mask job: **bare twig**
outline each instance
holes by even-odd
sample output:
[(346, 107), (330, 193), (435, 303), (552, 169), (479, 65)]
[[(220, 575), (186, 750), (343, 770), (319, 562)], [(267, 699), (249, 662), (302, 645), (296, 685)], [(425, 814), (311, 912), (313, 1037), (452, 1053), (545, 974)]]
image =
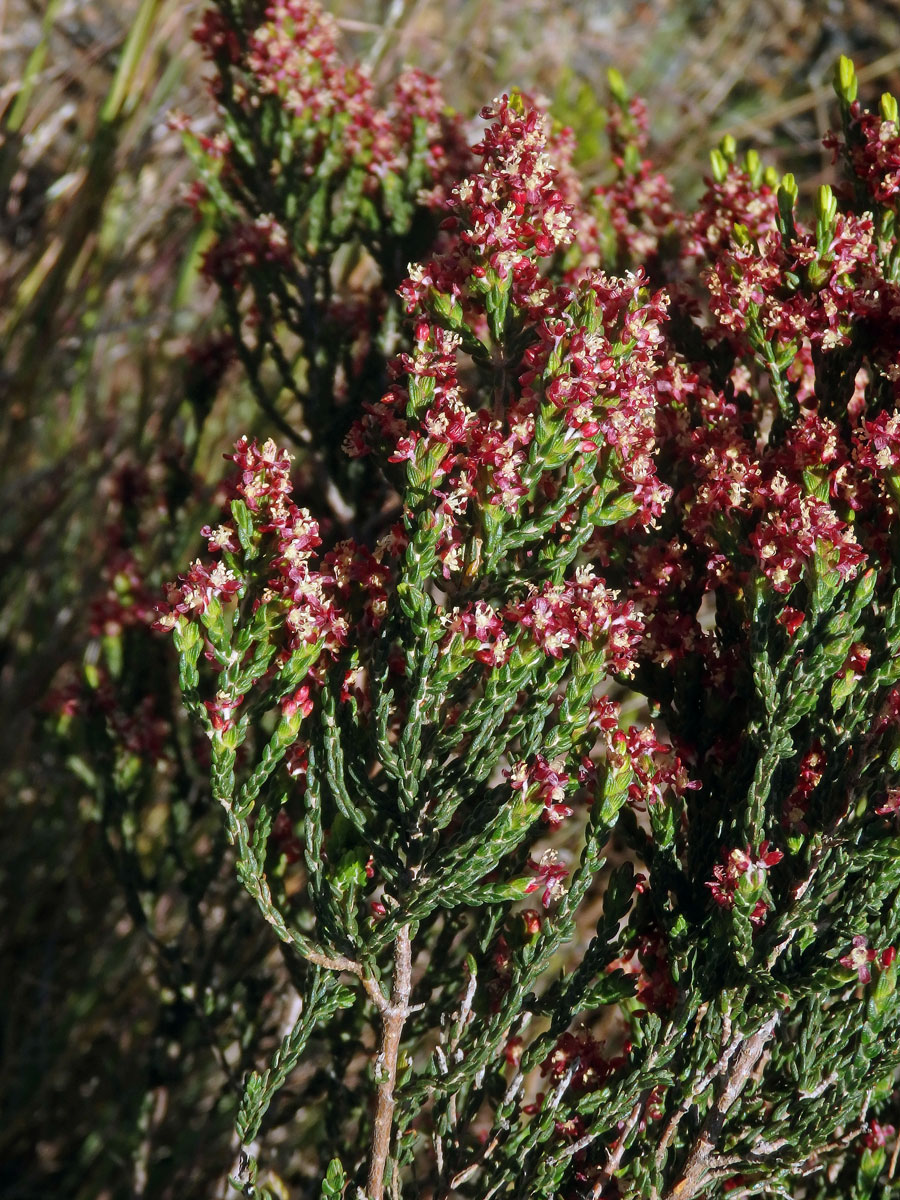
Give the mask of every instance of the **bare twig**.
[(599, 1200), (608, 1183), (612, 1181), (616, 1171), (620, 1165), (628, 1137), (641, 1117), (646, 1103), (648, 1093), (640, 1098), (632, 1110), (617, 1140), (610, 1149), (607, 1161), (594, 1183), (592, 1193), (593, 1200)]
[(407, 25), (412, 11), (417, 7), (417, 0), (391, 0), (388, 12), (379, 29), (378, 36), (372, 46), (365, 60), (366, 69), (371, 73), (375, 72), (387, 52), (392, 39)]
[(390, 1002), (382, 1010), (382, 1033), (381, 1046), (376, 1065), (380, 1075), (377, 1094), (369, 1164), (367, 1194), (368, 1200), (382, 1200), (384, 1192), (384, 1174), (390, 1146), (395, 1103), (394, 1092), (401, 1035), (409, 1010), (408, 1004), (411, 992), (411, 951), (410, 930), (408, 924), (399, 931), (394, 953), (394, 968)]
[(717, 1077), (726, 1070), (741, 1044), (740, 1040), (736, 1040), (726, 1047), (721, 1056), (709, 1070), (692, 1088), (673, 1113), (661, 1137), (656, 1154), (656, 1169), (662, 1169), (665, 1153), (682, 1119), (691, 1107)]
[(898, 1135), (894, 1143), (892, 1154), (889, 1166), (888, 1179), (893, 1180), (894, 1175), (896, 1168), (898, 1159), (898, 1155), (900, 1155), (900, 1135)]
[(728, 1112), (740, 1095), (766, 1049), (769, 1039), (779, 1020), (780, 1014), (776, 1012), (754, 1034), (742, 1041), (727, 1075), (724, 1087), (707, 1116), (701, 1129), (686, 1158), (680, 1179), (665, 1193), (664, 1200), (689, 1200), (697, 1194), (707, 1175), (715, 1167), (714, 1150)]

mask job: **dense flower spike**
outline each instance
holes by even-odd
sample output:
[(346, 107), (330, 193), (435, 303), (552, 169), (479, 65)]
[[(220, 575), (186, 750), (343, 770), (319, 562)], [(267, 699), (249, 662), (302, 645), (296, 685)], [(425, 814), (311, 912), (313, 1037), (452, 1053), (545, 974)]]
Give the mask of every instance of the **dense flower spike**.
[(827, 503), (803, 496), (782, 477), (776, 475), (770, 485), (773, 497), (778, 499), (783, 507), (769, 519), (762, 522), (751, 536), (751, 542), (761, 569), (771, 581), (776, 592), (784, 594), (789, 593), (800, 577), (804, 564), (811, 560), (820, 544), (836, 551), (835, 565), (843, 577), (852, 576), (865, 559), (864, 551), (859, 547), (852, 531), (838, 518)]
[[(291, 457), (270, 439), (261, 446), (243, 436), (236, 444), (232, 458), (239, 471), (234, 486), (238, 507), (231, 506), (236, 525), (245, 516), (240, 539), (231, 523), (203, 529), (210, 553), (224, 556), (210, 568), (197, 559), (188, 573), (167, 589), (166, 604), (159, 609), (158, 629), (178, 629), (180, 619), (197, 613), (209, 632), (221, 625), (221, 604), (244, 599), (249, 584), (245, 564), (254, 556), (265, 537), (271, 547), (270, 572), (253, 602), (255, 619), (265, 628), (268, 620), (283, 626), (287, 639), (279, 655), (283, 659), (303, 644), (334, 652), (347, 641), (349, 624), (339, 602), (350, 581), (339, 568), (340, 556), (325, 556), (325, 571), (311, 570), (312, 552), (321, 542), (318, 523), (289, 499)], [(376, 565), (374, 571), (357, 572), (355, 579), (369, 584), (369, 595), (377, 604), (385, 573)], [(219, 711), (218, 702), (209, 712)], [(211, 611), (212, 601), (220, 602)]]
[[(482, 157), (482, 171), (459, 184), (447, 204), (443, 253), (413, 270), (399, 290), (415, 328), (415, 348), (392, 363), (398, 381), (352, 431), (346, 445), (351, 454), (384, 453), (389, 463), (406, 464), (406, 479), (424, 494), (438, 494), (441, 516), (436, 549), (448, 581), (466, 571), (466, 543), (479, 536), (490, 560), (508, 546), (523, 546), (519, 528), (539, 525), (569, 541), (576, 533), (580, 510), (598, 505), (595, 523), (603, 522), (603, 499), (616, 487), (644, 524), (658, 518), (670, 493), (655, 472), (655, 376), (660, 367), (665, 298), (647, 291), (643, 273), (617, 280), (589, 271), (571, 287), (552, 284), (541, 263), (571, 242), (572, 205), (562, 196), (560, 175), (548, 157), (547, 120), (521, 97), (504, 97), (481, 115), (491, 122), (473, 151)], [(502, 377), (486, 409), (461, 385), (459, 352), (470, 355), (478, 371), (502, 362)], [(572, 631), (555, 623), (552, 654), (571, 641)], [(478, 508), (493, 508), (483, 533)]]
[(864, 110), (857, 99), (850, 106), (846, 143), (831, 133), (824, 142), (837, 153), (843, 149), (856, 177), (864, 183), (872, 199), (877, 203), (896, 208), (896, 198), (900, 190), (900, 124), (898, 120), (896, 102), (889, 94), (882, 97), (881, 111), (877, 113)]
[[(173, 117), (199, 170), (188, 197), (200, 220), (217, 235), (204, 256), (204, 271), (219, 289), (229, 326), (231, 353), (250, 377), (254, 393), (274, 418), (277, 429), (297, 444), (314, 444), (331, 478), (325, 496), (332, 516), (349, 532), (349, 494), (360, 488), (359, 473), (350, 472), (339, 448), (353, 421), (383, 390), (387, 341), (380, 337), (389, 309), (396, 318), (397, 302), (390, 294), (409, 258), (406, 248), (435, 225), (451, 190), (472, 163), (460, 120), (447, 112), (436, 80), (412, 69), (401, 74), (388, 97), (380, 94), (365, 68), (342, 57), (337, 24), (315, 0), (288, 0), (206, 17), (195, 35), (216, 69), (210, 85), (226, 131), (210, 136), (179, 114)], [(264, 209), (255, 202), (260, 186), (268, 197)], [(278, 415), (288, 399), (294, 407), (289, 417)], [(343, 257), (339, 287), (334, 266)]]
[(621, 605), (615, 602), (614, 596), (587, 568), (580, 569), (574, 581), (560, 585), (550, 585), (505, 610), (504, 617), (527, 630), (545, 653), (555, 658), (561, 658), (564, 652), (584, 642), (604, 644), (611, 671), (627, 675), (633, 668), (633, 656), (644, 625), (630, 600)]
[(518, 763), (508, 774), (512, 790), (524, 790), (539, 797), (544, 805), (542, 819), (553, 827), (558, 826), (567, 817), (572, 815), (572, 808), (563, 802), (566, 796), (569, 775), (564, 769), (564, 760), (547, 761), (543, 755), (538, 755), (534, 764)]
[(608, 225), (611, 236), (606, 256), (622, 270), (641, 264), (656, 269), (665, 240), (672, 241), (680, 234), (681, 217), (673, 205), (671, 187), (665, 176), (655, 171), (647, 153), (649, 140), (647, 108), (639, 97), (627, 97), (624, 84), (616, 71), (609, 73), (614, 103), (610, 109), (607, 130), (616, 176), (611, 184), (595, 188), (601, 225)]

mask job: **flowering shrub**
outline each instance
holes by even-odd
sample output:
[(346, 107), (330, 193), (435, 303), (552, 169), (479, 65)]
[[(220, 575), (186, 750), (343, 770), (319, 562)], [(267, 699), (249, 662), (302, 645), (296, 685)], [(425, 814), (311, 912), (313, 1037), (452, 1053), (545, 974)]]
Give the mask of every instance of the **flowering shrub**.
[[(250, 1073), (231, 1088), (238, 1147), (231, 1184), (246, 1195), (535, 1197), (894, 1196), (900, 1023), (894, 945), (900, 935), (897, 797), (900, 793), (900, 603), (898, 378), (897, 103), (864, 113), (847, 59), (837, 69), (843, 130), (829, 139), (848, 172), (840, 185), (820, 187), (808, 215), (794, 182), (723, 142), (695, 213), (682, 213), (647, 158), (646, 114), (614, 75), (609, 130), (614, 176), (587, 196), (571, 164), (572, 138), (523, 94), (503, 95), (486, 108), (471, 147), (430, 79), (408, 73), (385, 102), (363, 70), (341, 62), (332, 25), (310, 0), (259, 6), (221, 0), (196, 34), (210, 58), (221, 129), (201, 136), (178, 117), (201, 172), (191, 202), (215, 235), (204, 268), (220, 289), (230, 333), (217, 346), (240, 361), (271, 430), (293, 446), (241, 436), (204, 537), (208, 550), (164, 590), (153, 624), (173, 637), (185, 710), (157, 723), (148, 705), (138, 743), (104, 721), (123, 794), (143, 757), (175, 763), (201, 796), (185, 825), (218, 811), (237, 878), (259, 911), (255, 942), (277, 938), (298, 1003), (271, 1061), (254, 1060), (255, 1019), (235, 1033)], [(113, 577), (98, 636), (147, 631), (145, 582), (132, 562)], [(121, 675), (108, 653), (91, 682), (95, 707)], [(273, 1110), (291, 1132), (269, 1144)]]

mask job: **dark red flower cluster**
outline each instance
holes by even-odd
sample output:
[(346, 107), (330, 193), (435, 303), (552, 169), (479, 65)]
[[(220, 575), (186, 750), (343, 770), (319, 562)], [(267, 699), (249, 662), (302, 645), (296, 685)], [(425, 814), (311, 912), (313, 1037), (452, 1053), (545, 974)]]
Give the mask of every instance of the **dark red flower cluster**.
[[(707, 883), (717, 904), (727, 910), (734, 907), (738, 890), (742, 888), (749, 893), (764, 890), (767, 872), (784, 857), (780, 850), (771, 847), (768, 841), (764, 841), (755, 852), (748, 846), (745, 850), (735, 849), (729, 851), (723, 850), (724, 865), (717, 865), (713, 870), (713, 880)], [(757, 926), (764, 924), (769, 905), (762, 895), (755, 903), (750, 914), (750, 921)]]
[(740, 225), (753, 243), (759, 244), (760, 240), (777, 231), (778, 208), (775, 189), (762, 179), (754, 180), (748, 171), (731, 161), (718, 177), (706, 179), (707, 186), (695, 212), (688, 221), (685, 251), (701, 261), (715, 261), (721, 248), (731, 244), (734, 234), (735, 225)]
[(782, 824), (785, 829), (794, 833), (807, 833), (809, 829), (805, 819), (811, 797), (822, 778), (825, 766), (825, 758), (821, 744), (817, 742), (802, 758), (800, 765), (796, 784), (784, 801), (782, 813)]
[[(497, 507), (499, 523), (540, 513), (558, 500), (563, 482), (559, 468), (574, 461), (582, 483), (571, 504), (561, 506), (555, 526), (564, 535), (576, 524), (598, 464), (613, 466), (622, 488), (633, 496), (641, 522), (648, 523), (660, 513), (670, 494), (655, 472), (655, 376), (660, 367), (665, 301), (660, 293), (648, 297), (641, 274), (617, 280), (592, 271), (570, 286), (554, 285), (540, 262), (570, 242), (571, 204), (563, 197), (558, 171), (548, 158), (546, 120), (520, 99), (504, 97), (488, 114), (492, 121), (475, 152), (483, 156), (483, 170), (458, 185), (448, 206), (443, 252), (412, 271), (399, 290), (410, 314), (416, 316), (414, 351), (399, 356), (392, 365), (397, 382), (352, 430), (346, 448), (357, 457), (377, 449), (393, 463), (405, 463), (408, 483), (438, 498), (438, 551), (449, 579), (465, 564), (464, 544), (474, 505)], [(494, 394), (491, 410), (473, 405), (460, 380), (460, 350), (482, 365), (503, 363), (504, 386)], [(505, 344), (513, 333), (524, 349), (511, 359)]]
[(896, 1129), (892, 1124), (882, 1124), (874, 1120), (869, 1122), (867, 1129), (863, 1136), (863, 1144), (869, 1149), (874, 1149), (885, 1146), (895, 1137)]
[[(400, 177), (409, 169), (412, 153), (424, 150), (425, 177), (422, 184), (442, 196), (441, 181), (459, 179), (459, 153), (466, 154), (459, 133), (459, 122), (448, 116), (437, 80), (417, 70), (406, 70), (395, 81), (392, 95), (384, 108), (377, 105), (373, 83), (360, 64), (346, 64), (340, 55), (337, 22), (314, 0), (282, 0), (267, 7), (261, 23), (249, 33), (244, 50), (237, 33), (217, 10), (207, 12), (193, 36), (213, 61), (221, 58), (244, 73), (235, 98), (251, 108), (267, 96), (276, 98), (280, 106), (307, 130), (306, 173), (311, 176), (327, 150), (338, 153), (345, 168), (358, 165), (366, 171), (370, 191), (388, 171)], [(328, 146), (327, 131), (339, 129), (340, 143)]]
[[(164, 506), (161, 482), (161, 462), (147, 468), (130, 461), (121, 463), (103, 482), (102, 488), (108, 519), (102, 534), (108, 551), (102, 568), (102, 588), (91, 600), (89, 615), (89, 632), (92, 637), (118, 637), (126, 628), (151, 626), (154, 620), (157, 599), (147, 582), (146, 571), (141, 561)], [(130, 528), (140, 512), (137, 529)]]
[(144, 574), (133, 553), (125, 548), (111, 553), (104, 565), (103, 571), (105, 590), (92, 601), (90, 611), (90, 636), (117, 636), (125, 628), (135, 625), (149, 625), (154, 621), (155, 599), (147, 586)]
[(788, 594), (800, 578), (807, 562), (813, 558), (818, 548), (831, 552), (835, 566), (843, 578), (852, 577), (867, 557), (846, 522), (839, 519), (829, 504), (802, 493), (799, 487), (790, 483), (777, 473), (767, 486), (770, 496), (782, 506), (772, 511), (751, 534), (750, 541), (762, 571), (771, 580), (774, 590), (781, 594)]
[(860, 465), (887, 475), (896, 475), (900, 464), (900, 411), (880, 412), (873, 420), (863, 420), (856, 436), (856, 458)]
[(875, 961), (878, 956), (876, 950), (869, 945), (866, 937), (862, 935), (855, 935), (852, 940), (852, 947), (850, 951), (839, 959), (840, 963), (849, 970), (855, 971), (860, 983), (867, 983), (871, 981), (871, 973), (870, 964)]
[[(777, 229), (764, 234), (757, 242), (743, 231), (718, 253), (705, 278), (710, 295), (710, 308), (723, 330), (739, 333), (750, 331), (767, 340), (789, 343), (804, 337), (826, 349), (849, 344), (849, 328), (854, 316), (867, 313), (875, 260), (872, 217), (837, 214), (826, 247), (819, 246), (814, 232), (798, 232), (794, 239), (786, 239)], [(803, 277), (815, 278), (815, 291), (798, 285)]]
[(834, 133), (828, 135), (824, 143), (836, 153), (842, 153), (846, 156), (856, 177), (862, 181), (875, 202), (895, 208), (900, 188), (900, 131), (895, 101), (887, 95), (883, 100), (881, 112), (875, 113), (863, 109), (859, 101), (855, 99), (850, 106), (849, 135), (846, 142)]
[(554, 1048), (541, 1065), (541, 1074), (556, 1082), (571, 1074), (570, 1085), (577, 1091), (585, 1092), (595, 1090), (627, 1063), (631, 1048), (627, 1040), (619, 1054), (607, 1055), (605, 1043), (596, 1039), (587, 1029), (577, 1033), (567, 1032), (561, 1035)]
[(620, 746), (626, 753), (634, 778), (628, 789), (629, 799), (636, 808), (642, 809), (649, 805), (660, 803), (668, 797), (682, 796), (686, 790), (696, 790), (701, 786), (699, 782), (690, 780), (684, 764), (672, 745), (658, 741), (656, 731), (650, 726), (644, 727), (632, 726), (619, 736)]
[[(347, 594), (351, 581), (365, 584), (371, 612), (383, 609), (387, 572), (367, 552), (357, 556), (352, 545), (339, 547), (324, 558), (321, 570), (311, 569), (312, 553), (321, 541), (317, 521), (291, 501), (290, 456), (269, 440), (261, 446), (242, 437), (231, 457), (240, 472), (233, 491), (251, 516), (254, 540), (269, 538), (268, 578), (254, 605), (275, 605), (288, 634), (282, 655), (303, 644), (319, 644), (325, 652), (334, 652), (348, 640), (349, 620), (338, 598)], [(210, 552), (218, 558), (210, 567), (197, 559), (188, 572), (167, 589), (167, 603), (160, 610), (157, 628), (173, 629), (181, 617), (206, 613), (213, 599), (225, 603), (243, 598), (247, 588), (247, 577), (240, 567), (241, 536), (233, 523), (204, 528)], [(237, 702), (234, 697), (225, 697), (230, 708)]]
[(520, 762), (504, 772), (508, 779), (512, 790), (521, 791), (529, 798), (540, 799), (543, 803), (542, 819), (553, 828), (558, 827), (566, 817), (570, 816), (573, 810), (565, 801), (571, 778), (565, 769), (565, 759), (556, 759), (549, 761), (540, 753), (532, 763)]
[[(623, 97), (610, 108), (606, 131), (616, 174), (612, 183), (598, 186), (594, 192), (602, 218), (601, 224), (608, 224), (614, 245), (607, 247), (607, 256), (622, 266), (643, 265), (653, 268), (659, 258), (662, 241), (680, 236), (683, 219), (673, 203), (671, 185), (664, 175), (655, 170), (647, 154), (648, 140), (648, 117), (645, 104), (638, 96), (627, 100)], [(603, 231), (595, 230), (595, 236), (603, 241)]]
[[(620, 969), (629, 975), (636, 976), (636, 996), (644, 1011), (661, 1014), (670, 1011), (677, 999), (677, 989), (671, 974), (665, 935), (651, 923), (648, 927), (631, 936), (629, 952), (614, 960), (608, 970)], [(640, 894), (647, 890), (647, 880), (643, 874), (636, 876), (636, 891)]]
[(272, 215), (265, 215), (252, 221), (235, 223), (228, 233), (217, 240), (207, 253), (204, 260), (204, 270), (211, 279), (239, 290), (244, 285), (248, 271), (283, 268), (290, 263), (292, 251), (287, 231)]
[(569, 870), (559, 859), (558, 853), (552, 849), (544, 852), (539, 860), (529, 859), (527, 865), (535, 876), (527, 888), (527, 893), (535, 892), (543, 885), (542, 901), (543, 907), (547, 908), (564, 894), (566, 889), (563, 881), (568, 878)]
[(618, 602), (615, 595), (595, 576), (590, 568), (578, 568), (575, 579), (558, 585), (549, 584), (520, 602), (507, 606), (503, 614), (508, 620), (529, 630), (535, 641), (547, 655), (557, 658), (584, 643), (604, 647), (611, 672), (628, 674), (634, 666), (634, 655), (644, 627), (632, 601)]

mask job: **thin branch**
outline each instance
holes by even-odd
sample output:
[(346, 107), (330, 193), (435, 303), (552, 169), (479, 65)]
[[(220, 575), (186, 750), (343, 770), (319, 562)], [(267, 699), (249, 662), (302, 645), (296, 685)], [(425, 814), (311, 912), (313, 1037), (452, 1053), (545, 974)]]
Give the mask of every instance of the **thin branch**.
[(686, 1158), (680, 1179), (665, 1194), (663, 1200), (691, 1200), (698, 1192), (708, 1174), (715, 1166), (714, 1151), (728, 1112), (740, 1095), (766, 1049), (768, 1041), (779, 1020), (780, 1014), (776, 1012), (755, 1033), (742, 1042), (727, 1076), (724, 1088), (709, 1112), (699, 1133)]
[(888, 1174), (888, 1179), (893, 1181), (898, 1159), (898, 1155), (900, 1155), (900, 1135), (898, 1135), (894, 1143)]
[(620, 1165), (626, 1146), (627, 1139), (643, 1113), (649, 1092), (638, 1100), (631, 1112), (617, 1140), (610, 1149), (606, 1163), (594, 1183), (592, 1193), (593, 1200), (599, 1200), (608, 1183), (612, 1182), (614, 1176)]
[(741, 1044), (740, 1039), (731, 1043), (716, 1062), (707, 1072), (691, 1089), (688, 1095), (686, 1095), (673, 1113), (661, 1137), (656, 1154), (656, 1165), (658, 1170), (662, 1169), (665, 1153), (684, 1115), (716, 1078), (726, 1070)]
[(380, 1075), (376, 1100), (368, 1175), (367, 1200), (383, 1200), (384, 1188), (384, 1174), (390, 1147), (395, 1103), (394, 1090), (396, 1082), (398, 1055), (403, 1028), (409, 1012), (409, 1000), (411, 992), (411, 952), (410, 929), (407, 924), (399, 931), (394, 953), (394, 967), (390, 1003), (382, 1009), (382, 1039), (376, 1067)]

